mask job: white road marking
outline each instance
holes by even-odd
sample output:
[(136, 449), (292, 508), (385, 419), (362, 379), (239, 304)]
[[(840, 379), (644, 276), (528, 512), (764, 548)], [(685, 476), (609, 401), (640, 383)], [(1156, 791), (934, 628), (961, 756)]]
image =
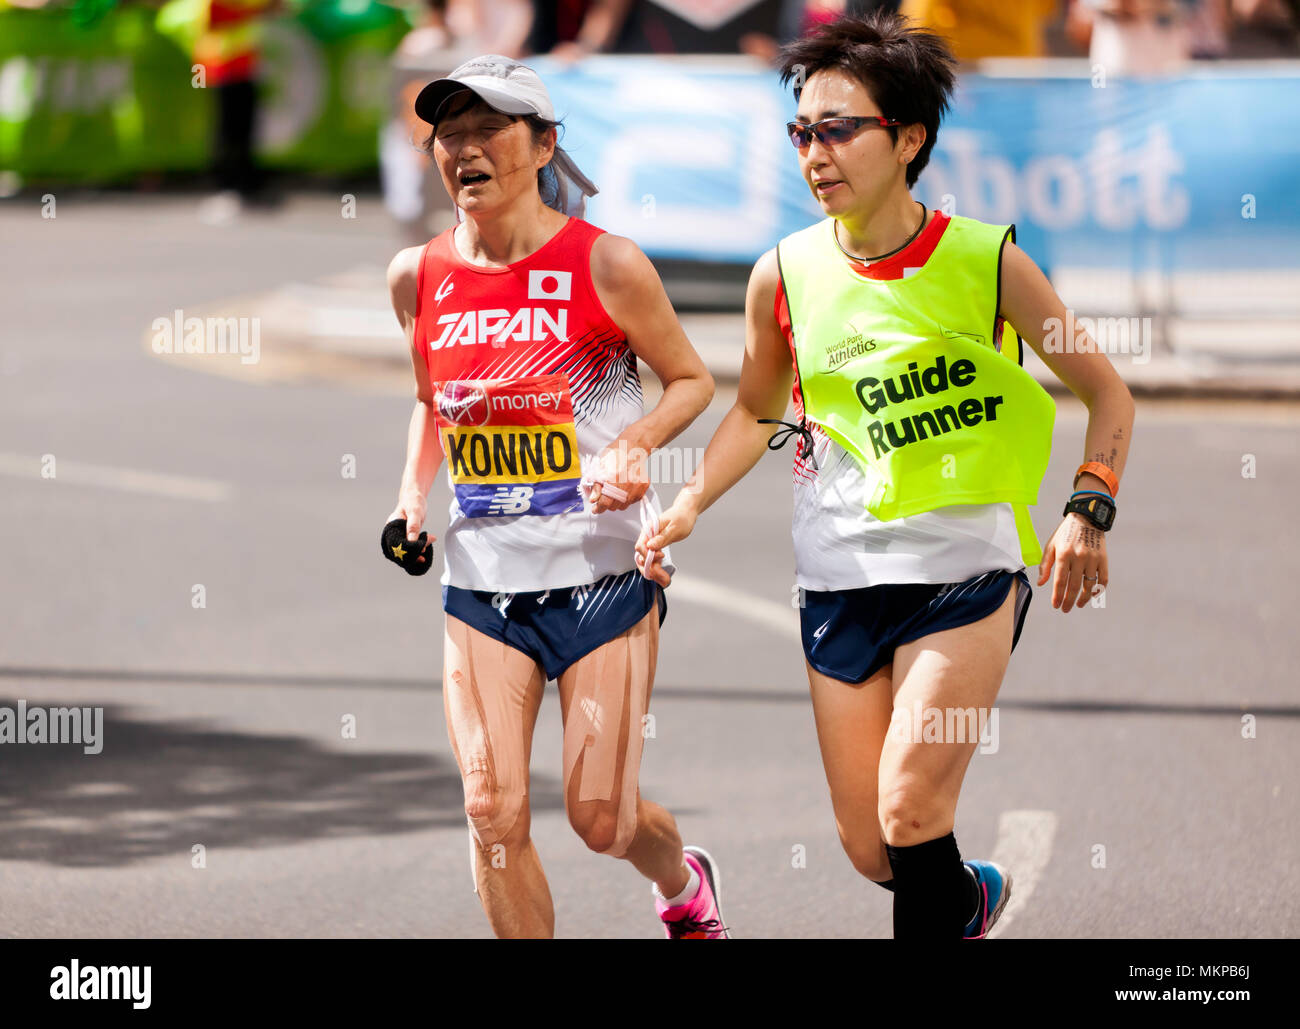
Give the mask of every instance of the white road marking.
[(732, 616), (745, 619), (796, 640), (801, 639), (797, 608), (757, 597), (751, 593), (676, 573), (666, 593), (669, 602), (680, 600), (686, 603), (709, 607)]
[(1050, 861), (1057, 824), (1057, 815), (1051, 811), (1020, 810), (1004, 812), (1000, 817), (998, 836), (991, 860), (1007, 869), (1012, 878), (1012, 895), (989, 938), (997, 938), (1028, 902)]
[[(94, 486), (174, 498), (215, 502), (229, 501), (234, 491), (230, 484), (216, 480), (179, 476), (111, 466), (91, 464), (56, 458), (55, 477), (48, 481), (83, 486)], [(0, 474), (21, 478), (42, 479), (42, 457), (0, 452)]]

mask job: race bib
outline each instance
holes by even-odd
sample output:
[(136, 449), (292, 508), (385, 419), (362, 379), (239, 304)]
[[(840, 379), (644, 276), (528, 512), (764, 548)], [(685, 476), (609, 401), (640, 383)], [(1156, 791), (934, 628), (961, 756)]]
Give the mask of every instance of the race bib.
[(456, 380), (433, 383), (436, 415), (448, 470), (459, 507), (466, 517), (549, 515), (582, 510), (585, 504), (580, 490), (581, 470), (568, 377), (561, 374), (499, 381)]

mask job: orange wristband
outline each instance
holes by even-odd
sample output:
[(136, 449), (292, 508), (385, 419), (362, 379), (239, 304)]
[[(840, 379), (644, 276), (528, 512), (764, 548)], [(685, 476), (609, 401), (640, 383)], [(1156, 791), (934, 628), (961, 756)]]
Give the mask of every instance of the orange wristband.
[(1075, 474), (1073, 485), (1077, 485), (1079, 477), (1085, 473), (1090, 473), (1098, 477), (1104, 482), (1113, 498), (1117, 493), (1118, 483), (1113, 471), (1102, 463), (1089, 461), (1080, 465)]

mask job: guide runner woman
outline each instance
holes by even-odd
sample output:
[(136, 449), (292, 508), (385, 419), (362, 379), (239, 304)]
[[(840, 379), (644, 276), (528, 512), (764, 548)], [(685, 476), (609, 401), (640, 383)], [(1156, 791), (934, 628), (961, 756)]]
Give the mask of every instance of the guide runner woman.
[[(781, 54), (783, 81), (795, 83), (798, 110), (788, 129), (804, 180), (827, 217), (785, 238), (755, 264), (746, 301), (746, 352), (736, 402), (719, 426), (693, 479), (637, 546), (644, 573), (667, 586), (658, 551), (689, 536), (698, 517), (750, 470), (767, 448), (795, 438), (793, 528), (804, 649), (816, 727), (840, 840), (857, 871), (893, 892), (895, 937), (984, 937), (1005, 906), (1012, 885), (1008, 871), (987, 861), (962, 861), (953, 833), (958, 794), (981, 730), (947, 733), (959, 713), (992, 709), (1032, 593), (1024, 567), (1037, 564), (1040, 587), (1053, 574), (1053, 606), (1067, 612), (1109, 581), (1103, 533), (1110, 527), (1133, 420), (1132, 397), (1104, 355), (1077, 346), (1055, 354), (1042, 348), (1050, 326), (1065, 324), (1066, 309), (1043, 274), (1014, 243), (1014, 229), (927, 210), (909, 194), (929, 157), (953, 88), (955, 61), (942, 40), (894, 14), (843, 18), (787, 46)], [(1020, 364), (1020, 335), (1089, 409), (1085, 454), (1061, 523), (1042, 552), (1029, 517), (1050, 455), (1055, 405)], [(944, 731), (936, 740), (913, 714), (937, 712)], [(772, 435), (792, 394), (797, 420)]]

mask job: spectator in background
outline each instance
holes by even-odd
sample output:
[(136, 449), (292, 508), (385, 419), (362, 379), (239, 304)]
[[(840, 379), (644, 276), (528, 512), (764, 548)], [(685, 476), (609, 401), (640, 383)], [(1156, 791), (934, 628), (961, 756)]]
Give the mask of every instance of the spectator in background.
[(498, 54), (517, 59), (524, 56), (527, 41), (533, 18), (532, 3), (528, 0), (449, 0), (446, 23), (454, 39), (465, 44), (467, 51)]
[(406, 57), (418, 57), (430, 54), (446, 49), (451, 45), (452, 37), (447, 25), (447, 14), (448, 0), (423, 0), (420, 5), (423, 9), (417, 20), (416, 26), (404, 36), (397, 49), (397, 54)]
[(546, 54), (564, 61), (576, 61), (592, 53), (607, 52), (615, 45), (635, 0), (534, 0), (532, 24), (527, 46), (533, 53)]
[(1195, 59), (1214, 59), (1226, 56), (1228, 49), (1228, 38), (1230, 21), (1229, 0), (1203, 0), (1192, 13), (1189, 23), (1191, 57)]
[(1211, 0), (1070, 0), (1066, 32), (1078, 43), (1086, 42), (1090, 61), (1112, 75), (1156, 75), (1176, 72), (1192, 58), (1194, 43), (1194, 26), (1201, 23), (1200, 34), (1205, 36), (1204, 17)]
[(246, 204), (262, 200), (262, 176), (254, 154), (257, 119), (259, 67), (262, 19), (283, 9), (283, 0), (206, 0), (202, 5), (203, 28), (195, 44), (194, 62), (202, 68), (204, 86), (216, 91), (216, 132), (213, 155), (213, 170), (219, 192), (200, 206), (199, 217), (214, 225), (230, 221)]
[(1300, 0), (1231, 0), (1232, 29), (1229, 43), (1228, 56), (1258, 58), (1294, 58), (1300, 48), (1297, 44), (1297, 30), (1300, 26)]
[[(413, 112), (414, 101), (428, 76), (412, 77), (409, 71), (395, 71), (399, 83), (397, 109), (382, 129), (379, 154), (380, 176), (385, 207), (402, 229), (411, 245), (421, 244), (442, 230), (451, 214), (447, 204), (438, 202), (444, 192), (439, 181), (435, 191), (428, 175), (429, 158), (415, 143), (415, 134), (428, 129)], [(403, 68), (435, 66), (441, 61), (452, 62), (450, 52), (457, 41), (449, 27), (449, 0), (421, 0), (415, 27), (405, 35), (394, 52), (394, 61)], [(428, 223), (425, 219), (434, 219), (437, 228)]]
[(465, 25), (478, 41), (476, 49), (516, 58), (536, 54), (547, 54), (566, 61), (577, 61), (588, 54), (610, 50), (617, 40), (635, 0), (478, 0), (472, 19), (466, 11)]
[(798, 38), (825, 24), (829, 24), (844, 15), (863, 16), (879, 10), (897, 13), (901, 0), (786, 0), (783, 6), (781, 30), (783, 43)]
[(637, 0), (631, 7), (622, 31), (611, 49), (630, 54), (726, 54), (745, 49), (745, 40), (777, 36), (783, 8), (790, 0), (710, 0), (692, 3), (685, 0)]
[(1044, 27), (1057, 13), (1060, 0), (1015, 0), (1009, 3), (1004, 0), (903, 0), (899, 12), (945, 37), (959, 61), (970, 61), (994, 57), (1038, 57), (1046, 54)]
[(740, 38), (740, 48), (742, 52), (768, 62), (775, 60), (781, 46), (801, 37), (821, 25), (830, 23), (843, 15), (863, 16), (878, 10), (897, 12), (901, 0), (784, 0), (781, 6), (776, 37), (762, 33), (748, 33)]

